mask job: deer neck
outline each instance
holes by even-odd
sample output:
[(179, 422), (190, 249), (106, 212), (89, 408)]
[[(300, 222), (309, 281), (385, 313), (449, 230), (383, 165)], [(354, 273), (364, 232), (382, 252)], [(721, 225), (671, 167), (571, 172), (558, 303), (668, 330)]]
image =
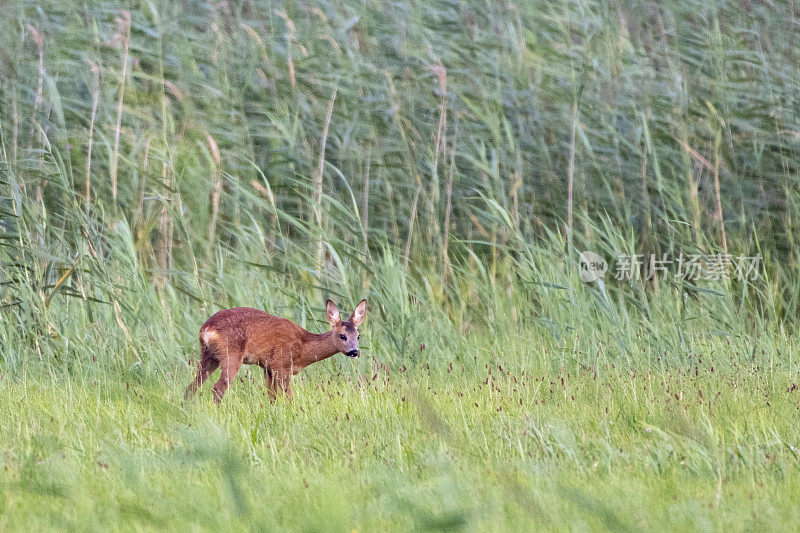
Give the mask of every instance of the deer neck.
[(308, 364), (328, 358), (339, 352), (335, 336), (335, 332), (332, 330), (322, 334), (317, 334), (309, 333), (302, 345), (301, 350), (301, 359), (304, 363)]

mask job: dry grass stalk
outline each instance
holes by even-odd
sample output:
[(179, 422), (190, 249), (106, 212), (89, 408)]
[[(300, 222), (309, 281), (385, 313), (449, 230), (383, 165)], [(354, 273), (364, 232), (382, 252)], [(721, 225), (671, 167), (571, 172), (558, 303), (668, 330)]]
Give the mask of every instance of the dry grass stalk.
[(110, 171), (112, 186), (112, 197), (115, 202), (117, 198), (119, 144), (120, 140), (121, 120), (123, 105), (125, 87), (127, 75), (128, 56), (130, 39), (131, 16), (128, 11), (122, 10), (122, 17), (117, 18), (118, 29), (118, 33), (115, 37), (120, 40), (122, 47), (122, 71), (120, 79), (116, 123), (114, 133), (114, 146), (112, 156), (110, 163)]
[[(322, 180), (324, 168), (326, 147), (328, 134), (338, 87), (338, 82), (334, 87), (328, 105), (324, 124), (321, 136), (318, 163), (313, 175), (312, 180), (314, 199), (314, 215), (317, 227), (321, 235), (322, 227)], [(320, 235), (317, 244), (317, 270), (321, 272), (324, 252), (324, 246)]]
[(418, 205), (419, 198), (422, 188), (422, 182), (418, 173), (416, 177), (417, 181), (417, 186), (412, 203), (409, 219), (409, 224), (407, 236), (403, 263), (406, 270), (408, 269), (414, 228)]
[(222, 186), (221, 155), (217, 144), (213, 137), (206, 131), (207, 142), (213, 165), (214, 180), (214, 184), (211, 196), (211, 207), (212, 209), (208, 235), (208, 241), (209, 251), (213, 244), (215, 236), (216, 224), (217, 223)]
[(641, 164), (641, 169), (640, 174), (641, 178), (642, 202), (645, 209), (645, 219), (647, 228), (651, 228), (652, 224), (652, 221), (650, 213), (650, 200), (647, 179), (647, 149), (645, 145), (643, 149)]
[(36, 96), (34, 102), (34, 106), (32, 114), (31, 126), (29, 136), (28, 149), (32, 148), (33, 139), (36, 132), (36, 117), (42, 106), (43, 102), (43, 85), (45, 74), (43, 52), (43, 37), (39, 31), (34, 27), (29, 24), (28, 28), (37, 47), (38, 57), (38, 76)]
[(686, 175), (688, 186), (692, 217), (691, 231), (695, 242), (699, 245), (700, 215), (700, 202), (698, 193), (700, 179), (695, 179), (695, 175), (699, 177), (702, 174), (703, 163), (691, 155), (691, 149), (686, 141), (687, 133), (685, 125), (681, 125), (680, 129), (681, 139), (674, 138), (684, 150), (685, 163), (687, 170)]
[(159, 265), (162, 270), (167, 271), (171, 270), (172, 266), (173, 232), (173, 220), (169, 213), (169, 199), (167, 196), (170, 190), (170, 181), (168, 177), (168, 166), (166, 161), (162, 163), (162, 182), (164, 186), (164, 198), (159, 221), (159, 228), (161, 236), (159, 251)]
[(713, 174), (715, 193), (715, 200), (716, 206), (714, 220), (719, 224), (721, 241), (723, 252), (726, 256), (728, 252), (726, 231), (724, 223), (721, 197), (719, 173), (720, 165), (719, 142), (716, 142), (714, 150), (714, 159)]
[(296, 87), (296, 81), (295, 68), (291, 54), (291, 43), (297, 40), (296, 35), (296, 28), (294, 23), (285, 11), (280, 10), (275, 13), (283, 19), (288, 31), (285, 37), (286, 38), (287, 60), (287, 66), (291, 85), (293, 89)]
[(449, 245), (452, 204), (452, 199), (453, 183), (455, 168), (455, 159), (458, 130), (458, 116), (457, 114), (454, 123), (454, 131), (451, 149), (450, 158), (446, 184), (446, 200), (444, 220), (444, 236), (442, 244), (441, 257), (443, 265), (443, 276), (445, 280), (448, 273), (451, 269), (449, 258)]
[(139, 191), (136, 207), (133, 218), (135, 228), (141, 229), (144, 222), (144, 203), (146, 188), (146, 177), (148, 173), (149, 165), (150, 151), (153, 137), (148, 136), (145, 141), (142, 168), (143, 172), (139, 174)]
[(573, 202), (574, 180), (575, 154), (575, 149), (576, 133), (578, 118), (578, 110), (577, 101), (573, 105), (573, 116), (570, 140), (569, 153), (569, 157), (567, 173), (568, 180), (567, 203), (568, 232), (570, 241), (573, 227)]
[(364, 244), (364, 255), (368, 256), (368, 226), (369, 218), (368, 214), (369, 202), (370, 175), (371, 163), (371, 146), (368, 146), (366, 156), (364, 182), (364, 192), (361, 213), (361, 221)]
[[(270, 239), (271, 245), (274, 246), (277, 242), (279, 231), (277, 209), (275, 198), (275, 196), (269, 187), (265, 187), (255, 179), (251, 180), (251, 185), (265, 197), (271, 206), (270, 215), (271, 220), (270, 225), (272, 234)], [(267, 184), (269, 186), (268, 181)]]
[[(722, 248), (724, 253), (728, 254), (727, 239), (723, 216), (719, 175), (720, 162), (719, 151), (719, 142), (715, 143), (714, 158), (714, 163), (713, 165), (705, 158), (681, 139), (674, 138), (675, 141), (701, 165), (710, 171), (713, 177), (715, 192), (715, 208), (714, 219), (719, 225)], [(693, 198), (696, 197), (696, 186), (692, 188)]]
[(14, 87), (12, 101), (12, 160), (16, 165), (18, 150), (19, 121), (17, 93), (16, 87)]
[(513, 181), (511, 185), (510, 194), (512, 202), (512, 221), (515, 230), (520, 230), (519, 196), (519, 191), (522, 185), (522, 175), (521, 177), (522, 159), (519, 150), (516, 150), (516, 167), (512, 175)]
[(438, 82), (438, 89), (441, 96), (439, 114), (439, 118), (436, 135), (434, 141), (434, 159), (432, 169), (432, 173), (431, 188), (429, 198), (428, 205), (432, 234), (438, 234), (437, 222), (435, 214), (436, 204), (438, 197), (438, 170), (440, 154), (444, 152), (446, 141), (447, 107), (447, 75), (445, 67), (440, 63), (439, 64), (427, 67), (436, 75)]
[(95, 121), (99, 98), (100, 85), (99, 76), (99, 68), (93, 61), (89, 60), (89, 63), (93, 78), (92, 87), (92, 103), (89, 128), (86, 164), (85, 197), (85, 207), (88, 214), (90, 208), (91, 194), (91, 169), (93, 142), (93, 137)]
[[(43, 37), (39, 31), (31, 25), (27, 26), (37, 47), (38, 57), (38, 75), (37, 90), (31, 118), (31, 126), (28, 141), (28, 149), (30, 150), (33, 146), (33, 140), (35, 136), (43, 145), (45, 140), (41, 138), (42, 132), (41, 128), (37, 130), (36, 125), (38, 121), (37, 116), (43, 104), (43, 85), (45, 74), (43, 52)], [(43, 200), (43, 190), (41, 182), (37, 182), (35, 196), (35, 200), (38, 205), (41, 205)], [(42, 164), (41, 155), (39, 161), (40, 167)]]

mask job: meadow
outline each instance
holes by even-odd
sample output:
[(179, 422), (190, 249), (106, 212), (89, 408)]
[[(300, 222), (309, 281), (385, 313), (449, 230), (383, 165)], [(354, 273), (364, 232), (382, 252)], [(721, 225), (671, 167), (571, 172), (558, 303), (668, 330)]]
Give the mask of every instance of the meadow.
[[(800, 301), (800, 194), (798, 190), (798, 12), (792, 3), (568, 0), (556, 2), (378, 1), (106, 2), (5, 0), (0, 11), (0, 530), (626, 530), (786, 530), (800, 521), (800, 367), (795, 336)], [(217, 408), (206, 385), (192, 402), (182, 400), (199, 358), (198, 329), (219, 308), (254, 306), (322, 333), (326, 297), (348, 310), (367, 297), (359, 360), (338, 356), (311, 366), (294, 379), (294, 400), (269, 401), (260, 369), (245, 368)], [(618, 279), (620, 257), (700, 257), (692, 274), (634, 268), (632, 279)], [(582, 281), (580, 252), (592, 250), (611, 263), (604, 278)], [(755, 256), (760, 262), (745, 276), (737, 276), (732, 263)], [(713, 257), (729, 260), (723, 275), (714, 270)]]

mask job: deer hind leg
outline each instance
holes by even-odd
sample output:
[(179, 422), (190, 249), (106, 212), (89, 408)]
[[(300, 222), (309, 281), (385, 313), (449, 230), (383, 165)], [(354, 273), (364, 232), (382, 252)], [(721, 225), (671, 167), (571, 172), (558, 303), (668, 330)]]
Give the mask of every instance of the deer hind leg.
[(221, 373), (220, 379), (213, 385), (213, 398), (215, 403), (219, 404), (230, 383), (235, 377), (243, 363), (243, 354), (230, 352), (220, 361)]
[(187, 388), (185, 394), (185, 399), (189, 399), (194, 396), (197, 391), (212, 373), (216, 370), (219, 365), (219, 361), (214, 356), (211, 350), (206, 346), (202, 346), (201, 351), (201, 360), (198, 366), (198, 369), (194, 378)]

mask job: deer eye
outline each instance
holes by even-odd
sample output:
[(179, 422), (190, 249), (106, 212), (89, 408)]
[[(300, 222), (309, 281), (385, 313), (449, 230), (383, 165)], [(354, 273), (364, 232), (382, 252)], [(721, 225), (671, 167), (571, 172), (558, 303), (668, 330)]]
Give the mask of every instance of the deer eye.
[(360, 340), (360, 333), (357, 337), (357, 340)]
[(345, 334), (340, 334), (339, 336), (341, 340), (347, 340), (347, 338)]

